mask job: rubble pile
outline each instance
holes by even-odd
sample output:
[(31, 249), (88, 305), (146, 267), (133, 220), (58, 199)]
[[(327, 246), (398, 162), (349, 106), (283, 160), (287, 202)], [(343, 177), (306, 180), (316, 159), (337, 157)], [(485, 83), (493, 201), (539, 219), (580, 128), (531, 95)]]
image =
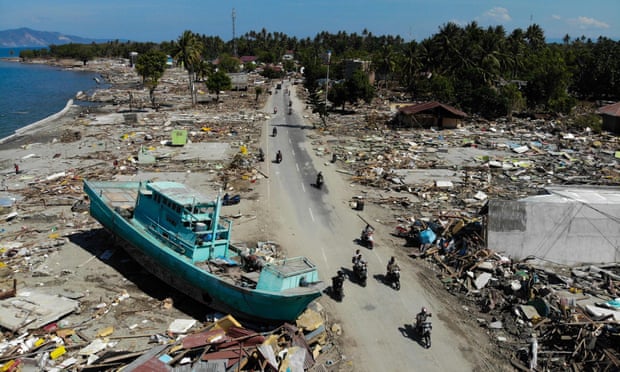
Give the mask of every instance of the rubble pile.
[[(170, 323), (166, 332), (147, 335), (116, 336), (113, 326), (101, 328), (93, 338), (80, 331), (80, 327), (63, 327), (57, 323), (51, 323), (40, 329), (22, 333), (18, 337), (0, 342), (0, 362), (4, 371), (28, 370), (67, 370), (94, 371), (109, 370), (138, 371), (142, 370), (157, 371), (187, 370), (240, 371), (253, 371), (308, 370), (314, 366), (316, 357), (330, 350), (334, 346), (328, 342), (328, 331), (323, 319), (322, 309), (307, 309), (298, 319), (295, 325), (287, 323), (266, 331), (258, 331), (241, 325), (236, 319), (229, 315), (200, 324), (192, 319), (176, 319)], [(114, 351), (115, 347), (121, 339), (141, 338), (148, 338), (149, 349), (139, 351)]]
[(373, 130), (365, 123), (367, 112), (341, 118), (330, 115), (326, 136), (313, 138), (314, 153), (327, 159), (324, 164), (334, 164), (355, 184), (370, 186), (370, 190), (354, 197), (351, 206), (355, 209), (359, 199), (389, 209), (395, 218), (381, 221), (394, 236), (404, 239), (404, 252), (415, 258), (421, 258), (435, 271), (447, 290), (459, 298), (466, 313), (486, 329), (498, 348), (517, 370), (535, 369), (616, 370), (620, 368), (620, 266), (613, 264), (603, 267), (591, 266), (580, 268), (536, 266), (526, 260), (517, 263), (486, 246), (485, 231), (487, 202), (490, 198), (515, 200), (540, 193), (548, 185), (595, 185), (616, 186), (620, 184), (620, 141), (613, 135), (571, 128), (559, 121), (515, 118), (515, 122), (472, 120), (460, 128), (447, 130), (416, 128), (395, 131), (385, 127)]

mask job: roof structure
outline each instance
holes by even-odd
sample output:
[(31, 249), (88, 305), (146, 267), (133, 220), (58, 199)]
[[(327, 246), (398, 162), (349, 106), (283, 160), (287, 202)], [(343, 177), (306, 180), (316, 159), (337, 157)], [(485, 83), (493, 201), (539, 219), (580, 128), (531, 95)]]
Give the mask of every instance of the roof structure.
[(616, 117), (620, 117), (620, 102), (616, 102), (616, 103), (604, 106), (598, 109), (597, 112), (599, 114), (603, 114), (612, 116)]
[(243, 63), (247, 63), (256, 61), (259, 58), (256, 56), (242, 56), (241, 55), (240, 60)]
[(420, 113), (426, 111), (434, 110), (439, 108), (448, 112), (455, 116), (460, 117), (467, 117), (467, 114), (451, 106), (434, 101), (400, 107), (399, 112), (406, 114), (412, 115)]

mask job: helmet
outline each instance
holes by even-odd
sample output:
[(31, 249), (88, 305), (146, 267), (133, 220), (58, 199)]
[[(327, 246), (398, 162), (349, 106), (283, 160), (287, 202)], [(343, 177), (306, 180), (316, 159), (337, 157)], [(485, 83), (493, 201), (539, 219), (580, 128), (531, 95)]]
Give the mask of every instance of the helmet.
[(342, 270), (338, 270), (337, 274), (340, 276), (344, 275), (344, 272)]
[(427, 313), (427, 311), (426, 307), (422, 307), (421, 312), (422, 313)]

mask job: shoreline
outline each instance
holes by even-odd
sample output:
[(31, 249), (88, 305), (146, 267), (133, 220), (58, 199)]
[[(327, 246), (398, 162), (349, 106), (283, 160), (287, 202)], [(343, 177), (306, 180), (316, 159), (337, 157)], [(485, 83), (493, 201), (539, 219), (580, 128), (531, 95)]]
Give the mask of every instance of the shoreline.
[(27, 125), (23, 127), (16, 129), (13, 134), (0, 139), (0, 144), (5, 144), (10, 141), (29, 132), (34, 132), (42, 126), (47, 123), (54, 120), (58, 119), (64, 115), (74, 106), (74, 99), (69, 99), (66, 104), (61, 110), (46, 117), (33, 123)]
[[(41, 119), (14, 130), (13, 133), (7, 136), (0, 138), (0, 145), (4, 145), (11, 141), (40, 129), (44, 125), (61, 118), (74, 107), (79, 106), (74, 104), (75, 98), (70, 98), (67, 102), (64, 107), (57, 112), (51, 114)], [(5, 62), (14, 63), (29, 64), (23, 61), (18, 57), (1, 57), (0, 61)], [(92, 90), (95, 92), (106, 89), (112, 88), (115, 86), (104, 78), (104, 76), (100, 75), (107, 88), (102, 88), (101, 86), (97, 86)], [(58, 67), (59, 65), (55, 63), (50, 63), (50, 61), (37, 60), (30, 63), (35, 64), (43, 64), (52, 67)], [(83, 71), (89, 71), (94, 73), (98, 73), (97, 69), (86, 69)], [(75, 97), (83, 91), (79, 90), (73, 93)]]

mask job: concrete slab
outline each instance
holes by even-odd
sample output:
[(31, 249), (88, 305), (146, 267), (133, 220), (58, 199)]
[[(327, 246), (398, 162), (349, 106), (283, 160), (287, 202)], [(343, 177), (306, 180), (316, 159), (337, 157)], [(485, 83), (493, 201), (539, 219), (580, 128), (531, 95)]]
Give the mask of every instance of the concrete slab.
[(36, 290), (25, 288), (18, 291), (15, 297), (5, 299), (0, 301), (0, 326), (13, 331), (17, 331), (21, 329), (36, 329), (57, 320), (66, 315), (79, 309), (79, 302), (65, 297), (43, 293)]

